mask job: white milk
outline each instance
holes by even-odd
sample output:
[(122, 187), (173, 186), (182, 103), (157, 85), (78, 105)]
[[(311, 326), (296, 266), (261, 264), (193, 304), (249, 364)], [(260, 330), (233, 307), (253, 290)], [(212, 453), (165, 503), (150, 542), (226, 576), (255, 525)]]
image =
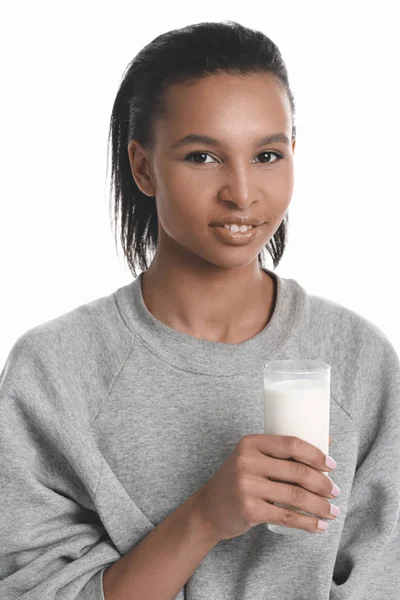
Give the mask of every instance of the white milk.
[(330, 386), (328, 381), (312, 379), (293, 379), (270, 383), (264, 385), (264, 430), (265, 434), (289, 435), (297, 436), (314, 445), (327, 455), (329, 448)]
[[(327, 455), (329, 450), (330, 385), (329, 379), (325, 381), (313, 379), (294, 379), (264, 384), (264, 429), (266, 434), (289, 435), (294, 435), (314, 445)], [(273, 529), (282, 533), (292, 533), (288, 528), (272, 525)], [(288, 508), (307, 515), (311, 514), (292, 507)], [(276, 502), (276, 506), (286, 506)]]

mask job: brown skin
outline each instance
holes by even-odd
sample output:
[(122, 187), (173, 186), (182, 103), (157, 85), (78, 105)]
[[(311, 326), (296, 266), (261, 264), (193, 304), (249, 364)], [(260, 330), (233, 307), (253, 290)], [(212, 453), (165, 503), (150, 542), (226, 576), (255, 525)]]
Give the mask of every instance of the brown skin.
[[(154, 123), (154, 148), (144, 148), (135, 139), (129, 143), (128, 150), (132, 174), (140, 190), (148, 196), (155, 196), (158, 215), (159, 234), (157, 250), (150, 266), (143, 274), (142, 289), (144, 302), (155, 318), (175, 330), (205, 340), (232, 344), (242, 342), (256, 335), (267, 325), (273, 313), (276, 289), (273, 279), (261, 269), (258, 263), (258, 255), (277, 230), (287, 211), (293, 191), (293, 156), (295, 141), (292, 137), (292, 119), (289, 101), (285, 92), (276, 79), (264, 73), (244, 77), (224, 73), (209, 75), (205, 79), (170, 86), (165, 94), (166, 117)], [(245, 245), (235, 246), (218, 240), (209, 223), (232, 213), (256, 217), (265, 223), (258, 238)], [(188, 133), (209, 135), (220, 140), (220, 148), (198, 142), (173, 151), (173, 144)], [(290, 145), (279, 142), (256, 148), (255, 141), (266, 134), (284, 132), (291, 141)], [(183, 159), (190, 152), (208, 153), (188, 160)], [(282, 160), (266, 152), (283, 154)]]

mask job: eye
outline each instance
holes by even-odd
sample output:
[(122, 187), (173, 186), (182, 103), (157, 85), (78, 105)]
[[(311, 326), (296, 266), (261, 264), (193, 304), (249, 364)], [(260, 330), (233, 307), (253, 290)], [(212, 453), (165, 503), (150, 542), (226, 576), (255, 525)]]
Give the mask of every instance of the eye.
[[(202, 157), (207, 156), (211, 157), (212, 159), (211, 155), (205, 152), (193, 152), (185, 156), (184, 160), (188, 161), (189, 162), (194, 162), (198, 164), (212, 164), (212, 163), (201, 161), (200, 162), (196, 160), (196, 161), (191, 160), (191, 159), (202, 156)], [(257, 156), (262, 156), (266, 155), (275, 156), (277, 160), (271, 161), (272, 160), (265, 161), (261, 161), (261, 164), (271, 164), (283, 158), (283, 157), (284, 156), (279, 153), (266, 151), (261, 153)]]
[[(283, 155), (279, 154), (281, 153), (273, 152), (266, 151), (261, 153), (258, 156), (268, 155), (277, 157), (276, 158), (276, 160), (272, 161), (273, 162), (277, 162), (283, 158)], [(269, 160), (261, 164), (270, 164), (272, 162)]]
[[(187, 155), (184, 160), (186, 160), (189, 162), (199, 162), (197, 161), (192, 161), (191, 159), (196, 157), (203, 156), (211, 156), (207, 153), (203, 152), (194, 152)], [(208, 163), (204, 163), (202, 160), (201, 162), (197, 164), (210, 164)]]

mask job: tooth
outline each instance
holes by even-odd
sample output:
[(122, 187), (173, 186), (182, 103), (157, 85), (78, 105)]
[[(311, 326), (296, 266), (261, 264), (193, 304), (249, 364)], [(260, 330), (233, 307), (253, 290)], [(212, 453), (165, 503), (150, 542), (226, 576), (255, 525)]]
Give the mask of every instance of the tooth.
[(251, 229), (253, 227), (245, 225), (239, 226), (235, 224), (226, 224), (223, 226), (227, 229), (232, 231), (233, 232), (245, 232)]

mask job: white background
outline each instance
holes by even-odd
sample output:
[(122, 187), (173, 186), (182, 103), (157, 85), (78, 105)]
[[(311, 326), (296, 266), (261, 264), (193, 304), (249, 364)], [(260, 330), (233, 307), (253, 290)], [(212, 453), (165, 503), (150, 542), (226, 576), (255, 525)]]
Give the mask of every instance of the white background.
[(325, 297), (352, 309), (378, 325), (400, 353), (400, 287), (398, 283), (399, 193), (399, 66), (400, 47), (396, 2), (272, 2), (223, 2), (163, 3), (114, 2), (12, 2), (3, 10), (0, 41), (1, 79), (1, 117), (0, 298), (0, 362), (2, 366), (14, 341), (28, 329), (114, 291), (133, 280), (120, 250), (116, 250), (109, 208), (107, 165), (107, 138), (112, 107), (125, 67), (143, 46), (163, 32), (197, 22), (231, 19), (262, 31), (278, 45), (285, 61), (296, 104), (297, 141), (294, 158), (295, 186), (289, 212), (289, 243), (276, 273), (297, 280), (310, 293)]

